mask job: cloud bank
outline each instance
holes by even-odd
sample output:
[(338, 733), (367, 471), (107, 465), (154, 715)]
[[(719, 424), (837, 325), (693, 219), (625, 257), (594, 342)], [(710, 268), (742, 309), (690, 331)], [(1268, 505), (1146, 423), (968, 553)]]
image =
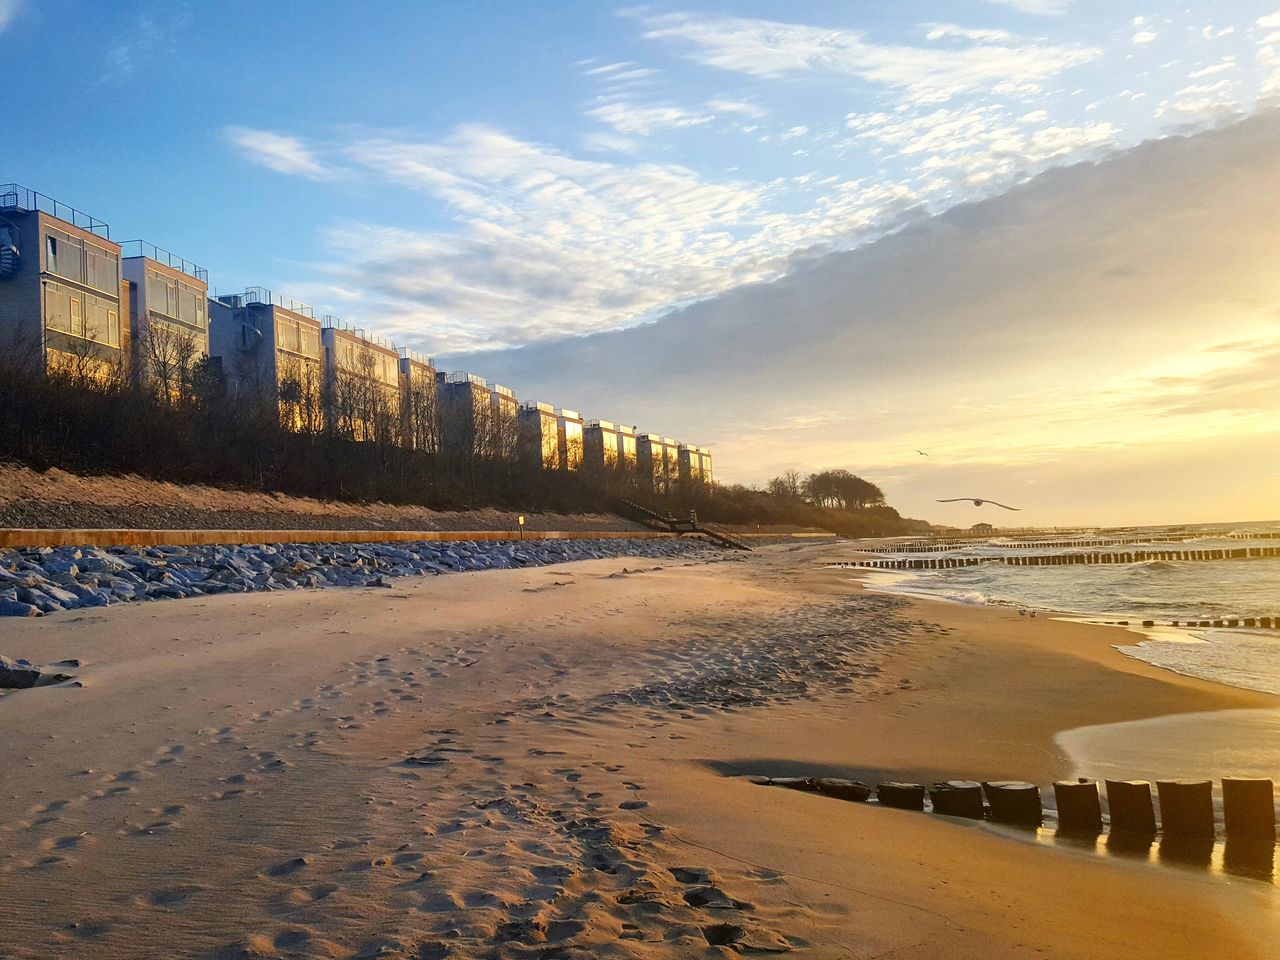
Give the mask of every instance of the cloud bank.
[[(857, 250), (801, 259), (780, 280), (745, 285), (640, 327), (456, 358), (449, 368), (473, 370), (513, 386), (521, 397), (559, 403), (716, 448), (721, 478), (758, 482), (786, 467), (844, 466), (874, 478), (907, 513), (971, 523), (969, 512), (932, 503), (934, 496), (984, 495), (1025, 507), (1018, 519), (1033, 523), (1211, 520), (1263, 515), (1280, 501), (1273, 478), (1280, 470), (1280, 304), (1279, 237), (1280, 114), (1266, 113), (1230, 127), (1147, 143), (1101, 162), (1050, 171), (1000, 197), (955, 208)], [(932, 453), (922, 465), (914, 447)]]

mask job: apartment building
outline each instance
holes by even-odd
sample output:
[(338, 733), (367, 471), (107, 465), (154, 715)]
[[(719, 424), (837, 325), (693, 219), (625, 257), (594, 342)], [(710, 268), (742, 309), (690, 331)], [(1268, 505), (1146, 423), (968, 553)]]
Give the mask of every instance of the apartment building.
[(610, 421), (595, 419), (586, 422), (583, 433), (583, 464), (586, 469), (597, 471), (617, 469), (621, 462), (621, 436), (618, 426)]
[(680, 444), (678, 450), (678, 475), (681, 482), (710, 483), (713, 481), (711, 452), (706, 448), (685, 444)]
[(11, 183), (0, 185), (0, 347), (7, 356), (36, 367), (92, 376), (126, 368), (129, 330), (122, 301), (121, 247), (111, 241), (107, 223), (20, 185)]
[(437, 378), (440, 389), (440, 416), (442, 447), (445, 452), (462, 457), (487, 456), (491, 448), (492, 416), (493, 407), (489, 385), (485, 379), (470, 373), (456, 371), (451, 373), (438, 373)]
[(400, 352), (383, 338), (343, 323), (339, 318), (328, 315), (320, 317), (321, 341), (324, 354), (324, 403), (327, 427), (342, 438), (363, 442), (399, 443), (402, 419)]
[(656, 492), (667, 492), (678, 478), (678, 445), (676, 441), (666, 437), (647, 433), (637, 436), (638, 470), (642, 482), (650, 485)]
[(492, 441), (490, 447), (490, 455), (498, 459), (513, 460), (518, 456), (518, 440), (519, 404), (513, 391), (502, 385), (494, 384), (490, 396), (490, 400), (493, 422)]
[(127, 294), (125, 311), (130, 331), (131, 359), (136, 376), (174, 398), (182, 395), (189, 388), (195, 363), (210, 353), (208, 310), (208, 273), (203, 268), (146, 241), (135, 240), (122, 243), (122, 272)]
[(584, 454), (583, 445), (584, 421), (580, 414), (575, 411), (563, 408), (556, 411), (558, 440), (560, 463), (562, 469), (573, 471), (581, 469)]
[(321, 337), (322, 326), (309, 305), (254, 286), (241, 294), (225, 295), (209, 301), (211, 354), (220, 358), (229, 389), (242, 397), (256, 396), (276, 401), (282, 426), (298, 432), (318, 432), (324, 428), (324, 350)]
[(519, 443), (520, 457), (524, 462), (550, 470), (560, 469), (559, 420), (552, 405), (539, 402), (526, 402), (519, 406)]
[(428, 453), (438, 453), (440, 449), (439, 389), (434, 361), (405, 348), (401, 348), (399, 362), (402, 405), (402, 435), (404, 446)]

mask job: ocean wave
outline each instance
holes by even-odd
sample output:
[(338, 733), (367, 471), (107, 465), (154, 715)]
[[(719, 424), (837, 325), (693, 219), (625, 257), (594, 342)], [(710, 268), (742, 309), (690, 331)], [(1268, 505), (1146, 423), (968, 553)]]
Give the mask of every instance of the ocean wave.
[(1149, 559), (1125, 565), (1124, 570), (1132, 572), (1153, 574), (1183, 569), (1184, 565), (1176, 561), (1161, 559)]

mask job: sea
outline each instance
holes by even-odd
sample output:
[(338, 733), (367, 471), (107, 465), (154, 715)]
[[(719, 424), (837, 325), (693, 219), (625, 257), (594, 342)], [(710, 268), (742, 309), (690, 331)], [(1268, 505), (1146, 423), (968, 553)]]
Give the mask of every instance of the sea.
[[(1099, 622), (1126, 622), (1139, 632), (1132, 642), (1117, 641), (1116, 646), (1124, 654), (1179, 673), (1262, 692), (1280, 694), (1280, 629), (1167, 627), (1172, 622), (1280, 617), (1280, 557), (1191, 561), (1155, 558), (1127, 564), (1010, 565), (1000, 561), (1008, 556), (1233, 549), (1250, 546), (1280, 546), (1280, 539), (1241, 539), (1243, 534), (1280, 531), (1280, 520), (1226, 526), (1147, 530), (1150, 541), (1093, 547), (1073, 545), (1074, 540), (1100, 539), (1104, 534), (1042, 535), (1053, 547), (1029, 547), (1015, 539), (994, 538), (960, 545), (953, 550), (927, 553), (895, 552), (891, 546), (875, 552), (885, 557), (981, 558), (991, 562), (940, 570), (870, 571), (866, 581), (872, 589), (968, 604), (1010, 607), (1040, 615), (1066, 615)], [(1156, 621), (1156, 629), (1140, 630), (1142, 621)], [(1172, 535), (1187, 538), (1165, 543), (1162, 538)]]

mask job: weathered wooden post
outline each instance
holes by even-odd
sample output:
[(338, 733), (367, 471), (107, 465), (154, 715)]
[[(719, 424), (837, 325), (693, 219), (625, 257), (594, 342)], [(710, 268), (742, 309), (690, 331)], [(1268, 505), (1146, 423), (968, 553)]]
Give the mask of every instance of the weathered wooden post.
[(1156, 824), (1152, 802), (1150, 782), (1146, 781), (1120, 781), (1107, 779), (1105, 783), (1111, 827), (1113, 831), (1153, 835), (1156, 831)]
[(934, 812), (938, 814), (976, 819), (982, 819), (985, 813), (982, 795), (981, 786), (977, 781), (959, 780), (952, 780), (933, 784), (929, 791), (929, 796)]
[(1074, 781), (1059, 781), (1054, 784), (1054, 792), (1058, 815), (1059, 829), (1065, 832), (1098, 834), (1102, 828), (1101, 806), (1097, 781), (1082, 779)]
[(1212, 782), (1207, 780), (1170, 780), (1156, 782), (1160, 806), (1160, 820), (1163, 833), (1167, 836), (1202, 839), (1214, 837), (1214, 812), (1212, 802)]
[(876, 793), (877, 799), (880, 804), (887, 807), (920, 811), (924, 810), (925, 788), (922, 784), (899, 782), (882, 782), (877, 786)]
[(1229, 838), (1264, 841), (1273, 843), (1276, 837), (1276, 824), (1273, 781), (1269, 779), (1255, 779), (1231, 778), (1222, 780), (1224, 818), (1226, 831)]
[(1007, 823), (1031, 826), (1039, 825), (1043, 818), (1041, 799), (1038, 786), (1029, 782), (1015, 781), (993, 781), (983, 783), (983, 788), (994, 820)]

